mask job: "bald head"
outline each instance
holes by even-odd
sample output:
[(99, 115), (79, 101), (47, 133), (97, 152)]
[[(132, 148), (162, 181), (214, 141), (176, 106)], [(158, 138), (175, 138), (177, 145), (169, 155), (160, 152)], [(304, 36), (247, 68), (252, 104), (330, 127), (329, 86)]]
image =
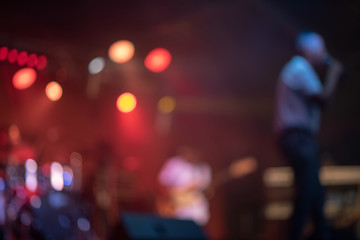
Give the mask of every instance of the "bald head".
[(296, 45), (297, 49), (311, 64), (318, 65), (324, 62), (324, 60), (327, 56), (327, 52), (324, 40), (323, 40), (322, 36), (317, 33), (313, 32), (303, 32), (298, 35), (298, 36), (296, 40)]

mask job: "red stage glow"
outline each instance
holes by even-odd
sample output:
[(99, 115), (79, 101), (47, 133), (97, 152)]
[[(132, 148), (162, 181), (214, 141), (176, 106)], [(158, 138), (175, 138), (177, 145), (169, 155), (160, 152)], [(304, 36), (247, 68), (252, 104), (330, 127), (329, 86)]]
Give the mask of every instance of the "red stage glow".
[(37, 63), (36, 67), (38, 70), (42, 70), (46, 68), (48, 61), (46, 57), (47, 56), (42, 55), (37, 58)]
[(3, 46), (5, 47), (1, 47), (0, 50), (0, 61), (6, 60), (8, 56), (8, 52), (9, 52), (7, 47)]
[(28, 55), (26, 51), (23, 51), (19, 53), (17, 57), (17, 62), (19, 66), (22, 66), (26, 64), (28, 60)]
[(61, 86), (56, 82), (50, 82), (46, 87), (45, 91), (48, 98), (52, 101), (57, 101), (61, 98), (63, 91)]
[(36, 66), (38, 61), (37, 62), (37, 58), (36, 54), (33, 53), (28, 56), (27, 66), (30, 67), (34, 67)]
[(172, 59), (172, 57), (169, 51), (163, 48), (158, 48), (153, 50), (146, 56), (144, 63), (147, 69), (148, 68), (150, 71), (155, 72), (161, 72), (165, 70), (169, 65)]
[(9, 51), (8, 55), (8, 59), (9, 63), (15, 63), (17, 59), (18, 53), (17, 49), (13, 49)]
[(138, 170), (140, 165), (138, 159), (134, 157), (130, 156), (123, 159), (123, 163), (122, 164), (124, 168), (125, 169), (129, 171), (134, 171)]
[(136, 106), (137, 102), (136, 97), (132, 94), (128, 92), (122, 94), (118, 97), (117, 102), (116, 104), (119, 111), (124, 113), (128, 113), (134, 110)]
[(21, 90), (25, 89), (29, 87), (35, 82), (37, 75), (36, 71), (34, 69), (30, 68), (23, 68), (15, 73), (12, 80), (13, 82), (14, 87), (20, 90)]

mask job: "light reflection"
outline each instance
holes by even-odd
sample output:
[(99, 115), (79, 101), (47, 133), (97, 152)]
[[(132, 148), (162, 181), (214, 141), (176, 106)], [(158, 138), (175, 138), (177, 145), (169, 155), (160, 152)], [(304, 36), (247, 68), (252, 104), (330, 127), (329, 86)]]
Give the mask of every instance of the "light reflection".
[(32, 159), (28, 159), (25, 164), (26, 170), (27, 171), (30, 173), (36, 173), (37, 171), (37, 165), (36, 161), (35, 161)]
[(5, 190), (6, 185), (4, 180), (1, 176), (0, 179), (0, 190), (1, 192)]
[(62, 191), (64, 186), (63, 175), (63, 168), (60, 163), (54, 162), (51, 165), (51, 184), (54, 189), (58, 191)]
[(31, 191), (36, 191), (38, 185), (37, 178), (37, 163), (32, 159), (28, 159), (25, 164), (26, 173), (25, 176), (25, 180), (26, 188)]
[(36, 174), (27, 173), (26, 176), (26, 188), (31, 191), (33, 192), (36, 191), (38, 183), (37, 181), (37, 177)]
[(73, 180), (73, 171), (70, 167), (66, 166), (64, 166), (63, 171), (63, 177), (64, 185), (66, 186), (70, 186), (72, 184)]
[(80, 230), (85, 231), (89, 231), (90, 229), (90, 222), (85, 218), (79, 218), (77, 221), (77, 225)]
[(42, 203), (41, 204), (41, 200), (40, 197), (39, 197), (35, 195), (33, 196), (31, 196), (30, 201), (30, 205), (34, 208), (40, 209), (38, 208), (40, 208)]
[(71, 227), (71, 221), (69, 217), (65, 215), (61, 214), (62, 215), (59, 215), (57, 220), (58, 220), (59, 225), (63, 228), (67, 229)]
[(105, 62), (104, 58), (100, 57), (97, 57), (95, 58), (89, 63), (88, 68), (90, 74), (97, 74), (101, 72), (104, 68), (105, 66)]
[(26, 226), (30, 226), (32, 221), (32, 218), (28, 212), (24, 212), (20, 215), (20, 219), (21, 223), (25, 225)]

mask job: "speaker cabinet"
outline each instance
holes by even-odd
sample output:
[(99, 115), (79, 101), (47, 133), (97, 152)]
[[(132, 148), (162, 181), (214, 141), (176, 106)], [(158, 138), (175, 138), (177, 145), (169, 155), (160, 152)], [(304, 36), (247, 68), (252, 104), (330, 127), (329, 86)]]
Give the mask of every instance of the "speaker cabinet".
[(120, 214), (120, 225), (116, 232), (113, 232), (111, 239), (126, 239), (130, 240), (159, 239), (164, 240), (187, 239), (192, 240), (196, 239), (201, 240), (206, 240), (207, 238), (201, 227), (197, 225), (194, 221), (190, 220), (184, 220), (169, 218), (164, 218), (156, 215), (140, 213), (134, 213), (128, 212)]

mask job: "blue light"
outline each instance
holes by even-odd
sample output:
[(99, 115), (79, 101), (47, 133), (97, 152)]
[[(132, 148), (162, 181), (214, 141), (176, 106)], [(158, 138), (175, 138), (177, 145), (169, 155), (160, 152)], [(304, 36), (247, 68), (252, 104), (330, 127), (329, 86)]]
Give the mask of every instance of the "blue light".
[(70, 186), (72, 184), (72, 180), (73, 178), (71, 174), (72, 173), (67, 172), (69, 171), (64, 171), (63, 174), (64, 185), (66, 186)]
[(0, 191), (4, 191), (6, 186), (4, 179), (0, 177)]

